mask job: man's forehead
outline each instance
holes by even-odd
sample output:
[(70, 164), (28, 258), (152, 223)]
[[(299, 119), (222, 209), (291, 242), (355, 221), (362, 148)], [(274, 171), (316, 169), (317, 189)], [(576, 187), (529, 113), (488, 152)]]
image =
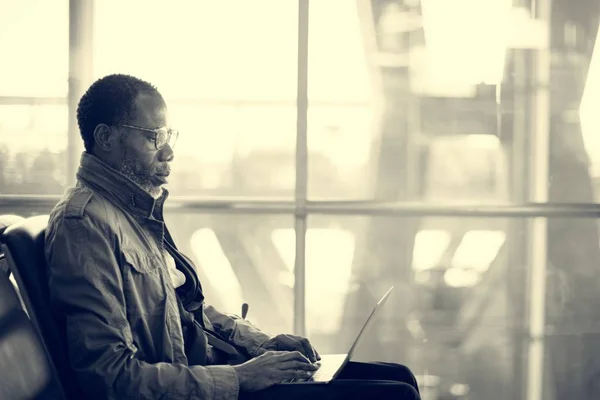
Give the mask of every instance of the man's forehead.
[(134, 102), (134, 109), (135, 111), (133, 116), (134, 120), (132, 123), (141, 124), (141, 126), (150, 127), (167, 126), (168, 113), (166, 105), (163, 99), (160, 95), (149, 93), (140, 93), (136, 98)]

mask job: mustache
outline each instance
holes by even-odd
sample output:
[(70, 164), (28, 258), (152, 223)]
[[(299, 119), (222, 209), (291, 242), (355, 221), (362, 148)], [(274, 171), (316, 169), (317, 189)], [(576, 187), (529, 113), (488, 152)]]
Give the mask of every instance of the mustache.
[(156, 173), (159, 174), (168, 174), (171, 172), (171, 168), (170, 165), (167, 164), (162, 167), (158, 167), (156, 170)]

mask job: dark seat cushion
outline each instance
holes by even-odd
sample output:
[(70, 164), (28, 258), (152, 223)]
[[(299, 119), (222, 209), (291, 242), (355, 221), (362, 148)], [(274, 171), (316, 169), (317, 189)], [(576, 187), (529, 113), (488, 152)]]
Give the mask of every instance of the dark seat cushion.
[[(22, 217), (15, 215), (10, 214), (6, 215), (0, 215), (0, 237), (6, 229), (11, 225), (18, 222), (22, 221), (23, 219)], [(4, 256), (0, 252), (0, 272), (10, 275), (10, 270)]]
[(48, 220), (48, 215), (42, 215), (28, 218), (9, 227), (0, 238), (6, 256), (10, 267), (15, 277), (30, 317), (40, 333), (54, 365), (61, 384), (68, 398), (81, 398), (81, 392), (72, 378), (73, 374), (68, 361), (66, 338), (63, 326), (59, 326), (55, 320), (50, 305), (47, 271), (44, 250), (44, 233)]
[(63, 398), (53, 374), (52, 369), (41, 341), (31, 322), (26, 315), (7, 275), (0, 273), (0, 372), (0, 399), (59, 399)]

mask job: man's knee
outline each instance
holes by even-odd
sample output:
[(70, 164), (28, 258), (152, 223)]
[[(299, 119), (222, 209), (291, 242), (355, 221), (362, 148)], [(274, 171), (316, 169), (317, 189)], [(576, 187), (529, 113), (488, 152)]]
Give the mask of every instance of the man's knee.
[(412, 384), (417, 391), (418, 389), (418, 383), (414, 374), (408, 367), (402, 364), (394, 363), (379, 363), (385, 365), (390, 368), (393, 369), (395, 377), (397, 377), (396, 381), (397, 380), (405, 382)]
[(410, 368), (405, 365), (401, 364), (394, 363), (392, 364), (399, 372), (400, 373), (412, 376), (414, 377), (415, 376), (411, 370), (410, 369)]
[(395, 372), (401, 375), (411, 376), (413, 377), (415, 376), (411, 370), (406, 366), (402, 364), (396, 363), (394, 363), (383, 362), (377, 364), (385, 365), (395, 370)]

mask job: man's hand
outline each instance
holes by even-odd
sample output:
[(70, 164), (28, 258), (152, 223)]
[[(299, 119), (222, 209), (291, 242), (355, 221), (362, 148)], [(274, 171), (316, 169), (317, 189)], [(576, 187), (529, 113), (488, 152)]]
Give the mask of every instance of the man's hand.
[(293, 335), (281, 334), (270, 339), (261, 346), (262, 352), (271, 350), (280, 351), (298, 351), (308, 358), (311, 363), (321, 360), (320, 356), (311, 344), (308, 339)]
[(232, 366), (236, 372), (241, 391), (247, 391), (251, 392), (265, 389), (275, 384), (294, 379), (305, 379), (311, 376), (318, 367), (312, 363), (299, 352), (269, 351), (240, 365)]

